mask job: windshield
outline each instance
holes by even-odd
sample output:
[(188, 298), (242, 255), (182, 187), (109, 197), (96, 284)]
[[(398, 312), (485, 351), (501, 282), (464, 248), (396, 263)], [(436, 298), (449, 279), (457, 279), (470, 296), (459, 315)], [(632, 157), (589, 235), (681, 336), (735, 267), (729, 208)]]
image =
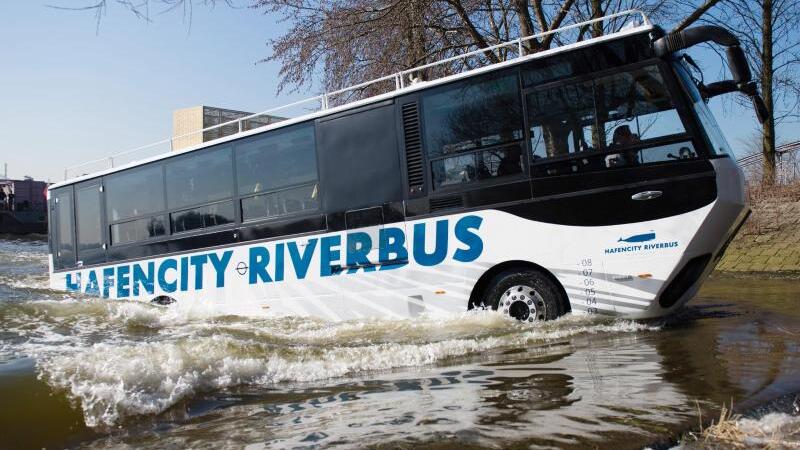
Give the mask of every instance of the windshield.
[(675, 65), (678, 75), (690, 97), (694, 111), (695, 111), (710, 146), (711, 153), (715, 155), (733, 155), (730, 147), (714, 117), (698, 90), (696, 82), (692, 76), (685, 62), (682, 60)]

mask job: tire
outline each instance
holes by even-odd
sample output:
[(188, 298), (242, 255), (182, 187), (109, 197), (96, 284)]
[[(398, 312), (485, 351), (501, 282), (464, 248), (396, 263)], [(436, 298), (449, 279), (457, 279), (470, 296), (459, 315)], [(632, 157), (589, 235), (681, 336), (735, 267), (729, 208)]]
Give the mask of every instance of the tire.
[(567, 313), (566, 300), (554, 281), (539, 271), (530, 269), (512, 269), (497, 274), (487, 288), (483, 297), (483, 305), (520, 321), (529, 322), (553, 320)]

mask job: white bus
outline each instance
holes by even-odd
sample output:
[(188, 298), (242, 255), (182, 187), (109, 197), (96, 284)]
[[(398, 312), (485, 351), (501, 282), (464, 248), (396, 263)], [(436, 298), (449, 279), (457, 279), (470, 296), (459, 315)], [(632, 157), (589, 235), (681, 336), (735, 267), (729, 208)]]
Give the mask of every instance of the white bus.
[[(252, 130), (243, 130), (226, 137), (54, 184), (49, 190), (51, 287), (111, 299), (212, 305), (222, 313), (315, 316), (336, 321), (365, 317), (412, 317), (422, 314), (447, 314), (485, 306), (522, 321), (551, 320), (568, 312), (644, 318), (668, 315), (693, 296), (747, 216), (742, 174), (705, 103), (711, 96), (737, 91), (751, 97), (760, 114), (764, 108), (737, 40), (723, 28), (699, 27), (667, 35), (636, 11), (595, 20), (606, 21), (627, 14), (636, 20), (620, 31), (532, 54), (522, 52), (527, 37), (462, 56), (475, 58), (501, 47), (521, 50), (507, 61), (420, 82), (418, 74), (448, 60), (375, 80), (397, 84), (389, 92), (331, 107), (329, 100), (341, 91), (320, 96), (320, 110)], [(681, 50), (706, 40), (727, 48), (733, 79), (705, 85), (694, 76), (699, 69)], [(593, 20), (557, 31), (586, 27)]]

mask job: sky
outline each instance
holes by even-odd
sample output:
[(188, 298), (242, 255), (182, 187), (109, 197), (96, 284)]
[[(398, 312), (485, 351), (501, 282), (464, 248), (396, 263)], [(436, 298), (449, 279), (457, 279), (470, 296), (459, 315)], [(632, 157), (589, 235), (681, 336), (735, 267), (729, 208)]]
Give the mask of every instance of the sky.
[[(8, 163), (8, 177), (17, 178), (27, 175), (41, 180), (58, 181), (63, 180), (65, 167), (117, 153), (166, 138), (172, 134), (172, 110), (201, 104), (257, 112), (302, 98), (302, 94), (276, 95), (279, 64), (257, 62), (270, 54), (268, 40), (279, 36), (288, 27), (277, 18), (246, 8), (196, 6), (190, 20), (179, 10), (161, 14), (158, 9), (151, 9), (151, 21), (141, 20), (111, 2), (97, 29), (94, 12), (53, 9), (45, 5), (81, 6), (93, 3), (89, 0), (0, 0), (0, 177), (3, 163)], [(754, 132), (757, 123), (751, 110), (715, 98), (710, 105), (736, 153), (744, 153), (744, 141)], [(707, 71), (706, 81), (714, 80), (720, 69), (715, 56), (702, 50), (693, 53)], [(800, 137), (792, 126), (779, 128), (779, 139)]]

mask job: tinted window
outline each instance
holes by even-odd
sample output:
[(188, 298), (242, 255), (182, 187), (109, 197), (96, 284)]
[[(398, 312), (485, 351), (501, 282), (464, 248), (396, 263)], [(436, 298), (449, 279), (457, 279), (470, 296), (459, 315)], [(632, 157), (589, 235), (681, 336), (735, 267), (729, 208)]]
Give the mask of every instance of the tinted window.
[(104, 179), (107, 218), (111, 223), (129, 218), (143, 216), (164, 210), (164, 187), (162, 165), (153, 165), (134, 169), (111, 175)]
[(443, 158), (431, 162), (434, 183), (436, 187), (451, 185), (496, 177), (521, 173), (523, 169), (521, 158), (521, 147), (515, 144), (510, 146), (496, 147), (489, 150), (473, 152), (456, 156)]
[(233, 173), (230, 147), (225, 147), (209, 151), (201, 151), (170, 160), (166, 165), (167, 194), (169, 210), (188, 206), (201, 204), (232, 197), (233, 193)]
[(487, 76), (461, 81), (437, 91), (425, 94), (423, 98), (424, 130), (425, 143), (429, 158), (444, 156), (521, 139), (523, 126), (517, 76), (513, 74)]
[(581, 151), (594, 150), (597, 146), (596, 137), (592, 134), (596, 125), (593, 87), (591, 83), (576, 83), (532, 92), (527, 97), (530, 131), (530, 136), (534, 160), (544, 158), (564, 155)]
[(730, 147), (713, 115), (697, 89), (695, 82), (689, 75), (688, 70), (680, 65), (676, 65), (678, 73), (683, 83), (691, 98), (693, 108), (711, 145), (711, 149), (714, 154), (731, 154)]
[[(675, 139), (685, 136), (685, 129), (657, 67), (652, 66), (607, 76), (590, 82), (573, 83), (531, 91), (526, 98), (534, 175), (552, 175), (640, 164), (694, 158), (697, 154), (688, 142), (676, 146), (660, 145), (659, 140), (666, 138)], [(648, 151), (639, 151), (646, 146), (655, 147)], [(556, 158), (572, 154), (571, 159)], [(602, 154), (598, 152), (616, 152), (620, 153)]]
[(283, 130), (278, 130), (256, 136), (236, 145), (236, 160), (239, 194), (243, 195), (259, 193), (285, 187), (317, 181), (317, 166), (313, 124), (302, 124), (302, 125)]
[(183, 211), (175, 212), (171, 215), (172, 232), (180, 232), (212, 227), (225, 224), (231, 223), (235, 222), (233, 202), (223, 202)]
[(581, 75), (588, 74), (641, 61), (648, 58), (652, 57), (652, 50), (646, 34), (627, 39), (593, 45), (589, 48), (575, 50), (567, 53), (542, 59), (535, 60), (525, 65), (522, 74), (523, 86), (528, 87)]
[(101, 210), (101, 196), (100, 187), (97, 183), (90, 185), (80, 185), (76, 187), (76, 216), (77, 230), (78, 256), (82, 261), (85, 251), (101, 248), (103, 242), (102, 235)]
[(139, 241), (164, 235), (166, 231), (166, 222), (164, 216), (156, 216), (152, 217), (124, 222), (110, 226), (112, 244), (121, 244)]
[(344, 114), (322, 120), (317, 123), (318, 151), (320, 167), (322, 205), (330, 212), (343, 212), (349, 210), (372, 207), (386, 203), (401, 200), (403, 193), (402, 177), (397, 144), (396, 108), (392, 101), (386, 101), (381, 103), (348, 112)]
[(666, 86), (656, 66), (617, 74), (596, 80), (595, 85), (595, 93), (597, 97), (598, 110), (597, 114), (604, 127), (605, 141), (610, 148), (627, 146), (646, 140), (684, 133), (685, 129), (674, 106)]
[(261, 218), (278, 217), (309, 210), (315, 210), (319, 208), (317, 187), (317, 183), (314, 183), (257, 195), (242, 199), (241, 201), (243, 221)]
[(75, 242), (73, 226), (73, 202), (71, 186), (57, 191), (53, 195), (55, 203), (54, 210), (56, 223), (57, 235), (56, 240), (57, 242), (55, 259), (63, 266), (70, 266), (74, 264), (75, 260)]
[(521, 148), (518, 143), (523, 137), (523, 118), (517, 78), (515, 74), (497, 74), (458, 82), (441, 90), (423, 95), (424, 135), (434, 186), (440, 187), (518, 173), (522, 173)]

